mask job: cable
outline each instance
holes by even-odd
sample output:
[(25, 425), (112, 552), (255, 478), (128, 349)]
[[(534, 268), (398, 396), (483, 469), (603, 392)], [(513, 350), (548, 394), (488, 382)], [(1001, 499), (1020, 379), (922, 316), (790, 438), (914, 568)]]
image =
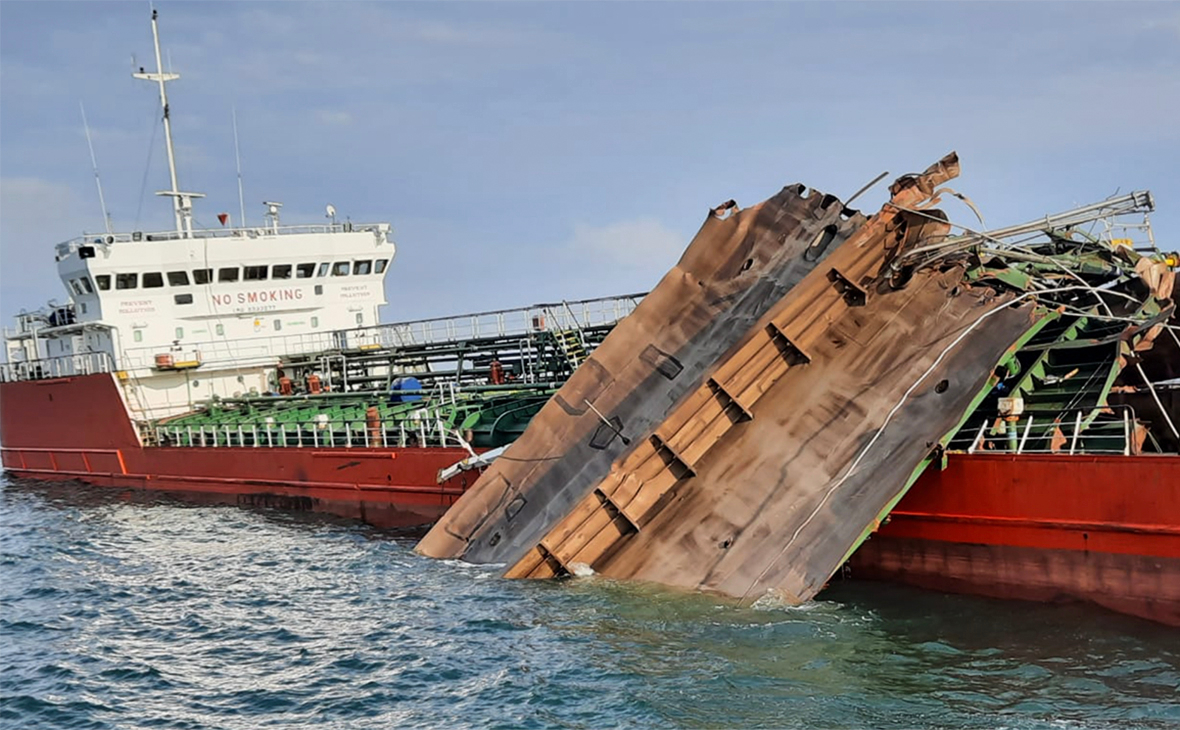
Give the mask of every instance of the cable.
[(890, 411), (877, 431), (852, 462), (843, 476), (827, 490), (820, 502), (797, 529), (784, 547), (751, 584), (741, 598), (748, 597), (749, 591), (762, 581), (766, 574), (792, 546), (802, 532), (818, 514), (835, 491), (841, 487), (852, 475), (860, 463), (880, 438), (892, 419), (916, 389), (941, 363), (947, 354), (961, 342), (971, 332), (986, 319), (1026, 298), (1045, 293), (1059, 293), (1087, 288), (1088, 287), (1063, 287), (1038, 292), (1027, 292), (994, 307), (981, 315), (940, 352), (934, 361), (905, 392), (894, 407)]
[(153, 122), (151, 138), (143, 177), (141, 183), (141, 189), (138, 198), (138, 204), (133, 228), (137, 231), (140, 227), (140, 217), (149, 174), (150, 174), (152, 157), (154, 148), (154, 142), (158, 125)]

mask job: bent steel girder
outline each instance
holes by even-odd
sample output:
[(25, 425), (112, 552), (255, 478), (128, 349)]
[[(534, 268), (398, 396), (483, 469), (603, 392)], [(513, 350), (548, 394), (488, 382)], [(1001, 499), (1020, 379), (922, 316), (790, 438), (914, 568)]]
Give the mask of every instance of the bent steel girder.
[(515, 562), (530, 549), (588, 492), (607, 475), (613, 463), (642, 443), (685, 395), (699, 388), (720, 353), (729, 349), (773, 305), (867, 222), (863, 215), (846, 209), (836, 197), (793, 184), (759, 205), (740, 210), (732, 201), (712, 211), (679, 261), (629, 317), (623, 320), (535, 417), (523, 435), (481, 477), (415, 548), (428, 556), (483, 562)]

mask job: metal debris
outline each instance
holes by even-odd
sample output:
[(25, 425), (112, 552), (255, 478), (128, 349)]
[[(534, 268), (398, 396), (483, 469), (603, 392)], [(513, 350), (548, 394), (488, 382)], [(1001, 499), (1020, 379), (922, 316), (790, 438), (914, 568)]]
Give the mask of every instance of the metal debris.
[[(1113, 383), (1130, 363), (1138, 364), (1171, 315), (1175, 259), (1084, 232), (1083, 225), (1152, 210), (1151, 195), (1138, 192), (1018, 226), (983, 233), (954, 224), (936, 206), (959, 169), (953, 152), (921, 174), (898, 179), (881, 211), (866, 221), (829, 196), (804, 197), (796, 186), (751, 209), (714, 211), (679, 263), (543, 409), (525, 432), (425, 538), (417, 549), (428, 555), (507, 564), (507, 577), (549, 577), (586, 572), (717, 592), (753, 602), (769, 592), (792, 604), (810, 599), (883, 519), (921, 473), (971, 418), (1019, 418), (1032, 393), (1069, 393), (1068, 402), (1038, 405), (1077, 414), (1071, 433), (1102, 422)], [(1065, 376), (1049, 356), (1074, 348), (1103, 353), (1098, 365)], [(1062, 420), (1048, 415), (1023, 435), (1052, 444), (1062, 433)]]

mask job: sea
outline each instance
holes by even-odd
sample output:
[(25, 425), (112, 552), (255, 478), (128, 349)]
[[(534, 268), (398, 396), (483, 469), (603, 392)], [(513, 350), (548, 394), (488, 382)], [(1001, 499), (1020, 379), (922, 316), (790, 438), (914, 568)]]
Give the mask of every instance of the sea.
[(948, 595), (879, 583), (840, 580), (802, 608), (762, 603), (745, 609), (715, 597), (588, 577), (543, 582), (503, 580), (494, 567), (429, 560), (412, 552), (417, 536), (314, 515), (191, 504), (126, 492), (5, 480), (0, 485), (0, 727), (92, 729), (423, 728), (1180, 728), (1180, 631), (1084, 605), (1045, 605)]

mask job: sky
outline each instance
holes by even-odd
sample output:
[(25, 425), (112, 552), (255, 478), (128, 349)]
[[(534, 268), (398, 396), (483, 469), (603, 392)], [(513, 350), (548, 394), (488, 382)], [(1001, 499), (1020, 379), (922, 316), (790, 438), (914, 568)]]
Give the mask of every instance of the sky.
[[(323, 222), (326, 203), (354, 222), (391, 221), (399, 250), (386, 284), (385, 322), (644, 291), (672, 266), (712, 207), (731, 198), (750, 206), (796, 181), (845, 198), (885, 170), (893, 177), (922, 169), (952, 149), (959, 152), (964, 174), (952, 185), (975, 201), (990, 228), (1011, 224), (1132, 190), (1152, 189), (1159, 211), (1152, 217), (1157, 241), (1169, 251), (1180, 247), (1180, 3), (912, 3), (330, 2), (177, 2), (157, 2), (166, 65), (182, 76), (169, 90), (181, 188), (208, 194), (196, 204), (197, 223), (213, 228), (221, 211), (239, 217), (233, 122), (236, 113), (248, 224), (262, 223), (262, 200), (282, 201), (284, 223)], [(79, 104), (85, 107), (108, 209), (118, 231), (172, 228), (170, 202), (153, 194), (169, 186), (156, 86), (130, 78), (134, 66), (153, 66), (149, 3), (0, 0), (0, 313), (5, 317), (65, 297), (53, 263), (53, 244), (104, 228)], [(856, 203), (874, 211), (886, 197), (881, 184)], [(951, 220), (974, 224), (970, 211), (948, 203)]]

